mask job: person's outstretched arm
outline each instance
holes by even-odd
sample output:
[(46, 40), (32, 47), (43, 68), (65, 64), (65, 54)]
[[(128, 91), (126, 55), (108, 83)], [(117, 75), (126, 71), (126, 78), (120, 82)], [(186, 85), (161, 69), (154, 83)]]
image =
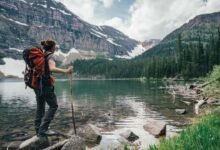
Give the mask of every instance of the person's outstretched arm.
[(64, 69), (56, 67), (56, 63), (52, 60), (49, 60), (48, 63), (50, 71), (56, 73), (72, 73), (73, 72), (73, 68), (74, 67), (70, 66), (66, 69)]

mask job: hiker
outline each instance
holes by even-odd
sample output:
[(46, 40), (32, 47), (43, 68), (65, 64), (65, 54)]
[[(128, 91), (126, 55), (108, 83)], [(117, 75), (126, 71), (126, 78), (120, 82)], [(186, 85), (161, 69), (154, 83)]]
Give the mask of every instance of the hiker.
[[(56, 96), (54, 92), (54, 80), (52, 76), (51, 77), (52, 73), (72, 73), (74, 67), (70, 66), (66, 69), (62, 69), (57, 67), (56, 66), (55, 60), (53, 55), (56, 49), (56, 45), (55, 41), (51, 40), (44, 40), (46, 41), (41, 41), (41, 45), (44, 52), (45, 58), (44, 56), (45, 62), (45, 76), (49, 76), (49, 78), (43, 78), (42, 77), (40, 81), (37, 82), (41, 82), (41, 84), (40, 88), (33, 88), (36, 95), (37, 107), (35, 119), (35, 127), (37, 135), (40, 136), (54, 135), (56, 133), (55, 132), (49, 129), (50, 122), (51, 122), (54, 117), (56, 111), (58, 107), (57, 100)], [(49, 108), (47, 112), (45, 114), (45, 103), (49, 104)]]

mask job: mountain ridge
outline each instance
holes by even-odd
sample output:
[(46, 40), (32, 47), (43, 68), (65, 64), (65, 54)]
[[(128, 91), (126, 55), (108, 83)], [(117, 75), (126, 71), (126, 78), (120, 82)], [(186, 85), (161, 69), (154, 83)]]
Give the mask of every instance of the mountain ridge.
[(0, 49), (1, 55), (10, 57), (20, 59), (19, 52), (12, 51), (11, 49), (23, 49), (29, 46), (38, 44), (41, 40), (49, 38), (56, 40), (59, 45), (62, 52), (67, 53), (71, 48), (75, 48), (81, 50), (87, 51), (91, 51), (102, 53), (108, 53), (109, 56), (116, 55), (125, 55), (135, 47), (139, 42), (130, 38), (118, 30), (112, 27), (106, 26), (99, 26), (93, 25), (83, 20), (79, 17), (67, 9), (62, 3), (52, 0), (20, 0), (16, 1), (12, 0), (2, 0), (0, 3)]
[(181, 39), (183, 43), (183, 44), (188, 45), (191, 43), (198, 43), (200, 37), (201, 42), (205, 45), (210, 42), (211, 35), (212, 36), (217, 37), (217, 31), (220, 26), (220, 12), (215, 12), (213, 13), (203, 14), (196, 16), (188, 21), (189, 22), (185, 23), (164, 37), (159, 44), (149, 50), (141, 55), (140, 57), (144, 57), (148, 55), (152, 55), (162, 53), (166, 53), (166, 51), (174, 50), (176, 48), (176, 44), (178, 37), (178, 35), (181, 35)]

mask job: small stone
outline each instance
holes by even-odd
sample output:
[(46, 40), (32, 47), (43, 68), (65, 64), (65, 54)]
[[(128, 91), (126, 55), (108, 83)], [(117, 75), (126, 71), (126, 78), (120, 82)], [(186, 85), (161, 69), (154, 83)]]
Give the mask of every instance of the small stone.
[(190, 103), (192, 102), (182, 100), (182, 102), (188, 105), (192, 104)]
[(126, 131), (120, 134), (120, 136), (124, 137), (126, 139), (131, 142), (133, 142), (137, 140), (138, 139), (140, 138), (130, 130), (126, 130)]
[(186, 112), (186, 110), (184, 109), (175, 109), (176, 113), (179, 114), (185, 114)]

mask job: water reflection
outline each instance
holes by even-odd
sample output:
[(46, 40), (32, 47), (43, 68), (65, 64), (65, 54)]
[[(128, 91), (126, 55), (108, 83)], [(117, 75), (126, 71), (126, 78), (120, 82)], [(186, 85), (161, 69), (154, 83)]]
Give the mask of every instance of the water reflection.
[[(158, 141), (146, 132), (142, 128), (146, 121), (153, 119), (162, 120), (168, 122), (183, 122), (187, 120), (187, 118), (192, 116), (192, 108), (179, 101), (183, 98), (177, 96), (173, 97), (165, 92), (162, 87), (164, 86), (162, 82), (152, 82), (142, 83), (138, 81), (120, 80), (103, 80), (99, 81), (95, 80), (82, 81), (74, 81), (73, 85), (74, 92), (72, 97), (70, 94), (70, 85), (68, 81), (60, 81), (56, 83), (56, 93), (58, 98), (59, 108), (55, 118), (56, 118), (50, 126), (63, 132), (67, 132), (72, 127), (70, 105), (71, 101), (73, 101), (76, 114), (77, 127), (86, 123), (90, 123), (94, 124), (102, 129), (103, 139), (100, 146), (95, 148), (103, 148), (104, 145), (112, 145), (111, 141), (117, 141), (118, 134), (124, 130), (130, 129), (140, 135), (139, 141), (147, 145)], [(33, 123), (36, 104), (34, 92), (30, 89), (25, 89), (24, 83), (20, 81), (4, 81), (0, 83), (0, 138), (0, 140), (5, 142), (13, 140), (10, 134), (21, 131), (28, 135), (34, 134)], [(175, 108), (185, 108), (189, 112), (185, 115), (180, 116), (175, 113)]]

